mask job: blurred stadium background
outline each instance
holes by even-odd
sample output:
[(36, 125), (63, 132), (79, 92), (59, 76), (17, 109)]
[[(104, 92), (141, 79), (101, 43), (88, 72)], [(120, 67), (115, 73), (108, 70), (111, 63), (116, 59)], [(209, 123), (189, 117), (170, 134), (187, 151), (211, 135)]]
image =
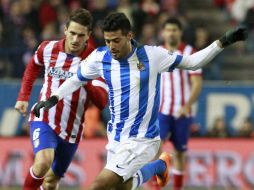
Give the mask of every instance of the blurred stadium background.
[[(253, 53), (254, 49), (254, 0), (120, 0), (0, 0), (0, 7), (0, 189), (21, 189), (25, 174), (32, 162), (33, 156), (31, 149), (27, 119), (20, 115), (13, 109), (20, 86), (21, 78), (27, 62), (41, 41), (46, 40), (61, 39), (63, 32), (63, 27), (70, 12), (79, 7), (84, 7), (91, 11), (94, 17), (93, 35), (91, 39), (95, 46), (104, 45), (103, 36), (99, 26), (103, 19), (110, 11), (120, 11), (126, 13), (132, 22), (135, 38), (142, 43), (152, 45), (161, 45), (160, 30), (161, 24), (170, 16), (176, 16), (181, 20), (185, 27), (184, 41), (192, 45), (197, 49), (202, 49), (230, 28), (243, 24), (250, 28), (250, 39), (245, 43), (239, 43), (220, 54), (210, 65), (205, 68), (203, 77), (205, 81), (201, 95), (196, 105), (196, 119), (191, 128), (191, 138), (188, 154), (185, 185), (187, 189), (207, 189), (211, 190), (220, 189), (230, 190), (234, 189), (249, 190), (254, 189), (254, 134), (253, 130), (254, 112), (254, 57)], [(99, 111), (92, 105), (86, 114), (86, 126), (83, 141), (67, 175), (62, 182), (60, 189), (85, 189), (104, 165), (105, 155), (104, 146), (106, 142), (105, 135), (105, 126), (109, 116), (108, 110)], [(30, 102), (30, 106), (35, 103), (43, 80), (38, 80), (34, 87)], [(171, 148), (168, 143), (164, 148), (170, 152)], [(149, 189), (146, 185), (143, 189)], [(166, 189), (171, 189), (169, 185)]]

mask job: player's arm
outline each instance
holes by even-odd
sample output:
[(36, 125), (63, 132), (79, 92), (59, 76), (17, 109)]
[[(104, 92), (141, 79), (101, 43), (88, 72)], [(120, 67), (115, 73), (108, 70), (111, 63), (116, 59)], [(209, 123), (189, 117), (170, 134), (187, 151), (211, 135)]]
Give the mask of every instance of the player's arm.
[(82, 61), (78, 70), (76, 74), (75, 74), (64, 82), (52, 95), (50, 98), (45, 101), (42, 101), (38, 102), (34, 108), (34, 113), (36, 117), (40, 117), (40, 109), (43, 108), (47, 110), (56, 105), (60, 99), (61, 100), (64, 97), (70, 95), (75, 91), (81, 87), (81, 86), (86, 84), (89, 81), (99, 77), (100, 76), (95, 64), (96, 66), (94, 58), (97, 56), (91, 56), (94, 52), (86, 59), (87, 60)]
[(180, 116), (178, 117), (186, 116), (184, 117), (189, 116), (190, 111), (191, 107), (197, 100), (200, 94), (202, 87), (202, 77), (201, 73), (193, 74), (190, 75), (190, 79), (191, 87), (190, 94), (189, 98), (185, 104), (179, 111), (178, 115)]
[(108, 102), (108, 88), (105, 82), (105, 80), (100, 77), (94, 80), (88, 82), (85, 86), (86, 91), (89, 98), (95, 106), (96, 106), (101, 110), (105, 108)]
[(176, 67), (184, 69), (195, 70), (196, 70), (203, 67), (204, 66), (208, 63), (226, 47), (236, 42), (246, 40), (248, 35), (247, 33), (247, 29), (243, 27), (239, 27), (239, 28), (234, 29), (227, 32), (218, 40), (217, 40), (207, 47), (189, 56), (183, 56), (181, 61), (180, 62)]
[(46, 45), (49, 42), (45, 41), (38, 47), (38, 48), (34, 55), (33, 56), (30, 60), (26, 67), (25, 71), (23, 75), (21, 86), (17, 100), (15, 105), (15, 109), (24, 116), (26, 116), (27, 112), (28, 104), (30, 97), (32, 89), (33, 84), (34, 82), (37, 78), (40, 73), (43, 66), (44, 65), (43, 60), (43, 50)]

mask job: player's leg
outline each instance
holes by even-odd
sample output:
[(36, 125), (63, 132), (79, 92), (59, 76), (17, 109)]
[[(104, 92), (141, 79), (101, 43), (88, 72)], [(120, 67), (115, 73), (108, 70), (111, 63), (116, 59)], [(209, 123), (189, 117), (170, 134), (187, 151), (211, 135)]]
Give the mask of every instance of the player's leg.
[(187, 146), (188, 141), (190, 132), (190, 130), (189, 130), (192, 120), (191, 118), (180, 118), (175, 120), (174, 132), (171, 139), (174, 146), (174, 160), (173, 179), (173, 190), (181, 190), (183, 186), (184, 178), (185, 163)]
[[(170, 137), (172, 133), (172, 127), (174, 124), (174, 118), (172, 116), (166, 115), (159, 113), (158, 116), (159, 123), (160, 129), (160, 134), (161, 142), (159, 150), (157, 154), (154, 159), (158, 159), (161, 154), (163, 150), (162, 149), (164, 143), (169, 140)], [(151, 189), (155, 190), (159, 190), (160, 188), (160, 187), (157, 182), (156, 176), (155, 176), (150, 180), (149, 184), (148, 184)]]
[[(157, 152), (160, 144), (160, 140), (149, 140), (145, 139), (140, 141), (136, 141), (136, 139), (133, 139), (117, 144), (117, 149), (114, 153), (114, 148), (108, 149), (107, 162), (105, 168), (99, 175), (93, 183), (89, 189), (90, 190), (96, 190), (113, 189), (111, 188), (118, 189), (126, 189), (132, 187), (134, 189), (143, 183), (139, 180), (143, 177), (140, 170), (144, 165), (153, 159)], [(144, 173), (146, 173), (148, 169), (150, 173), (151, 169), (154, 176), (154, 168), (157, 167), (157, 164), (153, 164), (153, 166), (145, 167)], [(134, 176), (136, 179), (132, 184), (131, 178)], [(137, 170), (140, 174), (138, 179), (136, 176)], [(163, 162), (163, 166), (165, 165)]]
[(61, 178), (61, 177), (56, 176), (53, 171), (52, 168), (50, 168), (44, 179), (42, 186), (42, 189), (45, 190), (57, 190), (59, 187), (59, 182)]
[(123, 178), (117, 174), (112, 171), (105, 168), (104, 168), (96, 178), (93, 182), (91, 186), (90, 185), (89, 190), (110, 190), (123, 182)]
[(162, 152), (162, 147), (164, 143), (170, 139), (172, 132), (172, 126), (174, 126), (175, 122), (174, 117), (167, 115), (166, 115), (159, 113), (158, 116), (159, 123), (160, 129), (160, 131), (161, 145), (157, 155), (156, 154), (156, 158), (159, 158), (159, 156)]
[(54, 150), (57, 145), (57, 143), (54, 132), (52, 130), (46, 123), (42, 122), (31, 122), (30, 125), (30, 138), (32, 142), (33, 149), (35, 156), (34, 162), (29, 171), (26, 177), (23, 189), (26, 190), (37, 190), (43, 182), (44, 178), (44, 177), (48, 171), (54, 159)]
[(62, 177), (63, 177), (69, 166), (74, 156), (78, 146), (78, 144), (72, 143), (67, 142), (63, 140), (59, 137), (57, 137), (58, 143), (58, 145), (55, 151), (55, 157), (53, 162), (49, 171), (46, 175), (42, 185), (44, 190), (56, 190), (58, 187), (59, 182), (61, 178)]

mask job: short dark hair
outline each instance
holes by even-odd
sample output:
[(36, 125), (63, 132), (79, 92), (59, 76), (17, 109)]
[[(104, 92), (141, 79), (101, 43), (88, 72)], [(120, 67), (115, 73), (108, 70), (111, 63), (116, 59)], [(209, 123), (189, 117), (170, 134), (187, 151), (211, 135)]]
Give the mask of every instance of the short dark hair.
[(88, 28), (89, 32), (92, 28), (92, 26), (93, 18), (91, 14), (88, 10), (81, 8), (78, 9), (74, 11), (70, 14), (69, 20), (66, 24), (67, 29), (68, 28), (71, 21), (75, 22), (84, 26)]
[(165, 22), (164, 21), (163, 28), (168, 24), (172, 24), (177, 25), (177, 26), (181, 31), (183, 27), (182, 28), (182, 24), (179, 19), (178, 19), (174, 17), (170, 17), (172, 18), (168, 18)]
[(124, 13), (120, 13), (116, 12), (110, 14), (104, 19), (102, 29), (104, 33), (104, 31), (108, 32), (115, 31), (120, 29), (122, 32), (122, 33), (126, 35), (127, 33), (131, 31), (131, 25), (129, 20)]

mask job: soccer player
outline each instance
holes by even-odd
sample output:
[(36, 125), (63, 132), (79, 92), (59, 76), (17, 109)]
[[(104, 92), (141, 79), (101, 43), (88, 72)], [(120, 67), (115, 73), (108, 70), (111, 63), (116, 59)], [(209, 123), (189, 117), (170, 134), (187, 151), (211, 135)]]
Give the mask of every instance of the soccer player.
[[(183, 175), (185, 159), (185, 152), (187, 149), (187, 144), (190, 131), (190, 127), (192, 123), (192, 114), (191, 107), (196, 101), (200, 93), (202, 86), (202, 73), (201, 69), (193, 71), (189, 70), (176, 69), (172, 72), (168, 73), (166, 72), (161, 74), (161, 100), (158, 117), (160, 128), (160, 136), (163, 141), (170, 140), (174, 147), (174, 157), (173, 162), (174, 166), (173, 173), (173, 190), (180, 190), (183, 185)], [(195, 51), (193, 47), (182, 42), (182, 25), (177, 18), (170, 18), (164, 23), (162, 33), (164, 41), (164, 48), (175, 54), (185, 55), (189, 56)]]
[[(101, 79), (97, 79), (92, 81), (81, 87), (81, 86), (60, 101), (56, 107), (48, 112), (41, 110), (41, 116), (38, 118), (35, 117), (32, 111), (29, 118), (30, 124), (30, 136), (35, 156), (34, 162), (26, 177), (23, 190), (36, 190), (39, 188), (47, 190), (52, 189), (57, 189), (60, 178), (63, 177), (75, 153), (82, 136), (82, 125), (84, 116), (84, 112), (90, 99), (100, 108), (106, 107), (108, 95), (105, 82)], [(28, 103), (33, 84), (41, 70), (44, 66), (44, 82), (39, 96), (39, 100), (45, 100), (49, 98), (64, 81), (74, 75), (77, 71), (81, 61), (87, 57), (94, 49), (88, 41), (91, 31), (92, 21), (92, 17), (88, 11), (84, 9), (78, 9), (71, 14), (65, 28), (65, 38), (59, 41), (46, 41), (42, 42), (27, 66), (23, 78), (21, 88), (15, 107), (21, 113), (25, 115), (27, 111)]]
[(57, 104), (63, 97), (67, 96), (72, 92), (88, 81), (100, 76), (104, 78), (109, 88), (109, 95), (111, 115), (111, 119), (108, 123), (107, 130), (108, 135), (107, 154), (107, 162), (105, 167), (90, 186), (89, 190), (108, 190), (113, 188), (121, 190), (128, 189), (135, 189), (155, 175), (160, 186), (165, 186), (168, 181), (168, 171), (170, 164), (170, 156), (166, 153), (162, 153), (159, 159), (149, 163), (155, 156), (159, 149), (160, 144), (158, 116), (160, 97), (160, 73), (174, 70), (174, 68), (190, 69), (195, 70), (201, 68), (206, 64), (227, 46), (239, 40), (245, 40), (247, 34), (245, 28), (239, 28), (228, 32), (216, 41), (206, 48), (189, 56), (183, 56), (174, 54), (161, 47), (141, 45), (136, 42), (132, 37), (130, 22), (123, 13), (110, 13), (104, 20), (102, 27), (106, 44), (106, 46), (98, 48), (92, 52), (86, 60), (82, 61), (81, 66), (75, 75), (64, 82), (60, 87), (48, 100), (39, 102), (34, 109), (35, 116), (40, 116), (41, 108), (49, 109)]

